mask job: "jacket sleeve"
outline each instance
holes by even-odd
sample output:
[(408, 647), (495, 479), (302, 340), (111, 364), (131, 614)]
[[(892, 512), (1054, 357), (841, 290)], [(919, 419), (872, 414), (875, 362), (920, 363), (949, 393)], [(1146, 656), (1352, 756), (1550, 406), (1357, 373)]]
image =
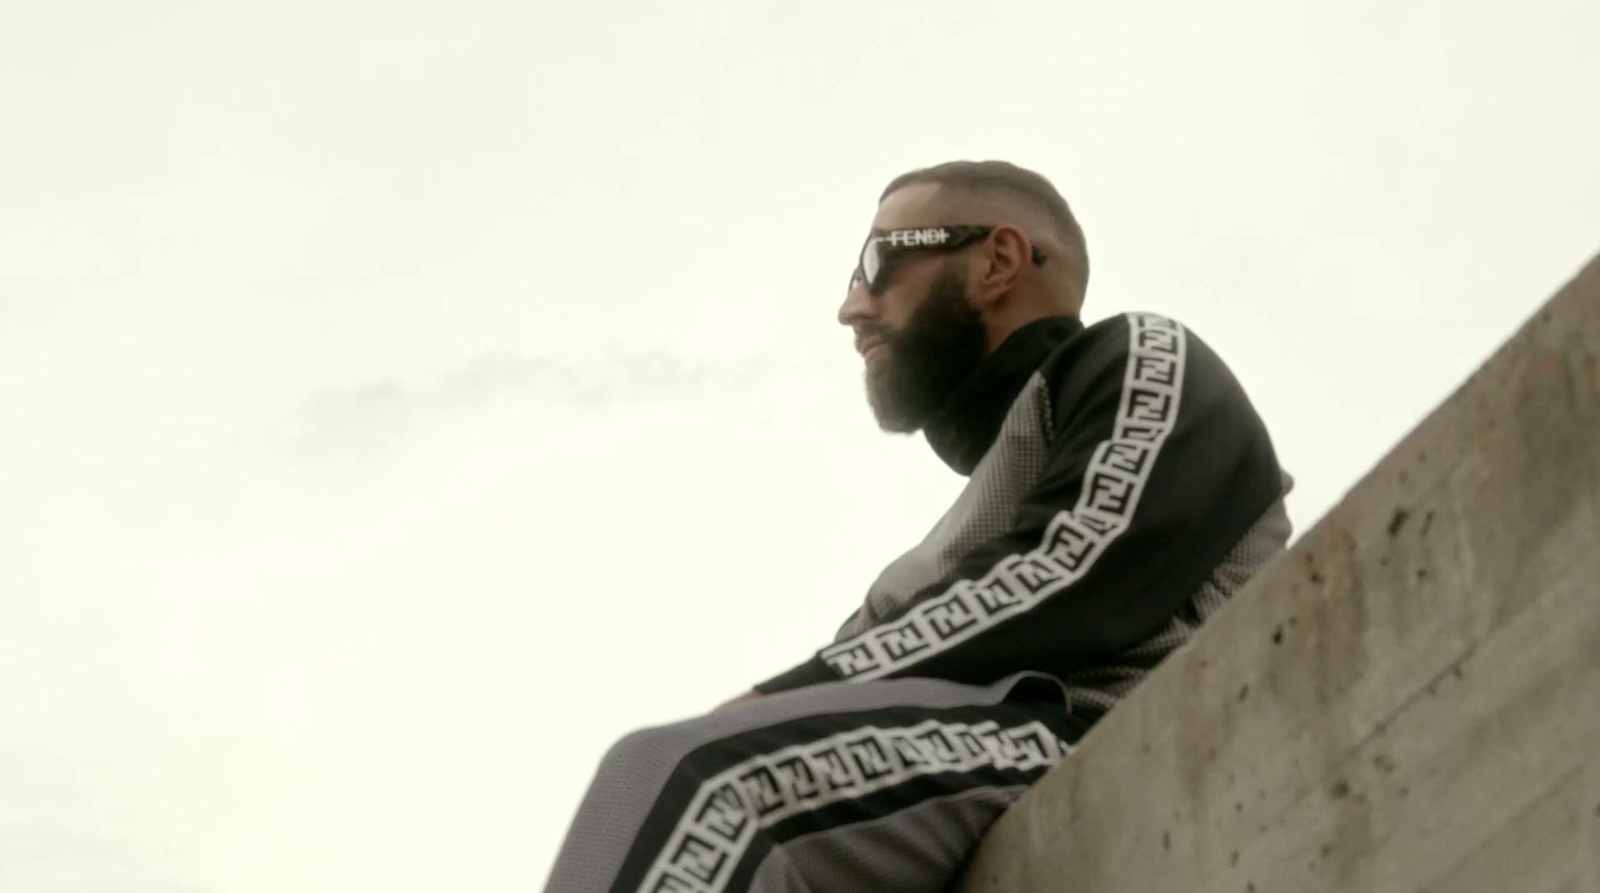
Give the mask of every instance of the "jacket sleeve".
[(1024, 496), (1008, 530), (971, 550), (947, 576), (916, 593), (906, 611), (823, 649), (810, 660), (756, 687), (768, 693), (825, 682), (923, 676), (981, 685), (1028, 667), (1064, 673), (1111, 659), (1154, 635), (1181, 607), (1255, 521), (1281, 496), (1281, 474), (1266, 430), (1231, 373), (1205, 345), (1174, 321), (1150, 314), (1131, 314), (1091, 328), (1043, 369), (1053, 418), (1044, 473)]

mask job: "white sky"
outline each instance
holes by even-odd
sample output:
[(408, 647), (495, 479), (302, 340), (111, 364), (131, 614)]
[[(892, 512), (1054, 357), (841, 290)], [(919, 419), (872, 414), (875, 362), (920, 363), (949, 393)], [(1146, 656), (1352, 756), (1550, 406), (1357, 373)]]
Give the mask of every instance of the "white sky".
[(717, 3), (115, 2), (0, 0), (0, 890), (237, 893), (537, 889), (595, 760), (626, 729), (700, 712), (820, 647), (886, 561), (920, 538), (961, 485), (920, 440), (878, 435), (861, 394), (859, 361), (833, 314), (881, 185), (905, 169), (954, 158), (1006, 158), (1042, 170), (1066, 193), (1087, 230), (1095, 268), (1087, 320), (1139, 308), (1178, 317), (1222, 352), (1255, 398), (1298, 485), (1290, 510), (1303, 531), (1600, 247), (1600, 127), (1594, 110), (1600, 5), (1588, 0), (1154, 3)]

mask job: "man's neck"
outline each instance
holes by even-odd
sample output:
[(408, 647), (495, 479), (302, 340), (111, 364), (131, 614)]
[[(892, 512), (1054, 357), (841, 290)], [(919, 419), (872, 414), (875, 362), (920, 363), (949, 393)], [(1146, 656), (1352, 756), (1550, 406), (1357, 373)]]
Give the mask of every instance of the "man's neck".
[(1043, 316), (1026, 325), (1019, 326), (1005, 344), (997, 349), (952, 393), (942, 409), (925, 427), (924, 432), (931, 447), (954, 470), (963, 475), (969, 475), (992, 445), (1012, 404), (1029, 379), (1055, 348), (1083, 329), (1082, 324), (1070, 314), (1060, 314), (1053, 317)]
[(1019, 307), (1009, 308), (1008, 312), (992, 315), (986, 321), (986, 356), (992, 356), (997, 349), (1019, 330), (1043, 319), (1065, 316), (1077, 316), (1076, 312), (1066, 301), (1057, 305), (1047, 306), (1036, 304), (1025, 308)]
[(1037, 294), (1013, 294), (991, 310), (984, 321), (986, 340), (984, 355), (993, 355), (1016, 331), (1046, 318), (1057, 317), (1078, 317), (1077, 307), (1083, 302), (1061, 296), (1041, 296)]

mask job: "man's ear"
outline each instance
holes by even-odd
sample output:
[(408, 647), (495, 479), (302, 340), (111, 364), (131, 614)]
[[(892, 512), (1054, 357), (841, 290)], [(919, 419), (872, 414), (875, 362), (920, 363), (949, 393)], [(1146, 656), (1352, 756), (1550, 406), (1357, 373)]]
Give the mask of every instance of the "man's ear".
[(989, 250), (983, 254), (984, 262), (977, 284), (978, 298), (985, 304), (993, 303), (1015, 290), (1024, 272), (1031, 263), (1032, 242), (1018, 227), (1002, 225), (995, 228), (986, 241)]

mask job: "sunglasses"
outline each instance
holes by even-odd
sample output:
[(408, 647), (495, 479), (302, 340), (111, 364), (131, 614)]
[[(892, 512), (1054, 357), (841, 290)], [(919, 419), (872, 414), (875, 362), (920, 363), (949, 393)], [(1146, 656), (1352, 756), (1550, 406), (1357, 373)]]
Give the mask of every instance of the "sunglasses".
[[(887, 283), (886, 271), (895, 259), (914, 253), (952, 252), (968, 246), (988, 236), (996, 227), (986, 225), (952, 225), (909, 229), (887, 230), (873, 230), (865, 242), (850, 281), (850, 289), (859, 284), (865, 284), (870, 292), (877, 295)], [(1039, 248), (1033, 247), (1031, 260), (1036, 264), (1043, 264), (1047, 257)]]

